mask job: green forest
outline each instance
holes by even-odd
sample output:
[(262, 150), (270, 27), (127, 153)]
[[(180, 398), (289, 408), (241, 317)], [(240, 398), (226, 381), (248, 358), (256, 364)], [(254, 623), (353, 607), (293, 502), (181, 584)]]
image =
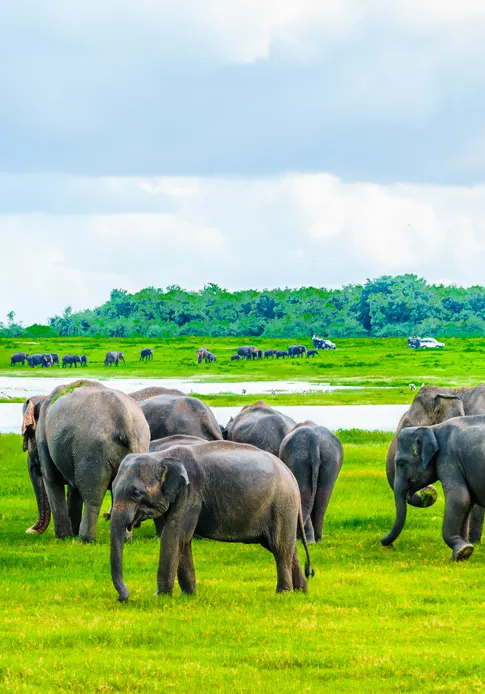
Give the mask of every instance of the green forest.
[(309, 286), (297, 289), (246, 290), (230, 292), (214, 284), (207, 284), (201, 291), (187, 291), (175, 285), (162, 289), (149, 287), (132, 294), (122, 289), (113, 289), (108, 301), (96, 308), (75, 312), (68, 305), (62, 314), (51, 317), (46, 325), (23, 326), (12, 311), (0, 326), (0, 337), (72, 337), (77, 336), (130, 337), (143, 336), (154, 339), (187, 336), (224, 337), (228, 336), (299, 337), (311, 337), (314, 333), (322, 337), (403, 337), (411, 335), (432, 336), (485, 336), (485, 287), (477, 286), (465, 288), (454, 285), (433, 285), (413, 274), (368, 279), (363, 285), (347, 285), (340, 289)]

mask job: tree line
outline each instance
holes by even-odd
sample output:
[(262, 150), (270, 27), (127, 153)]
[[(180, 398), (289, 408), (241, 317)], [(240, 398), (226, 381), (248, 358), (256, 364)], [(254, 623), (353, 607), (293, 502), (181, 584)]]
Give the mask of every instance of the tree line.
[(75, 312), (68, 306), (62, 314), (51, 317), (46, 325), (22, 326), (11, 312), (6, 323), (0, 323), (0, 336), (53, 337), (57, 336), (144, 337), (158, 339), (181, 336), (223, 337), (228, 336), (309, 337), (314, 333), (322, 337), (405, 337), (410, 335), (445, 336), (485, 336), (485, 287), (477, 286), (466, 288), (454, 285), (430, 284), (424, 279), (412, 274), (396, 276), (385, 276), (368, 280), (362, 285), (347, 285), (340, 289), (307, 286), (297, 289), (246, 290), (230, 292), (210, 282), (200, 291), (187, 291), (176, 285), (162, 289), (149, 287), (132, 294), (122, 289), (112, 289), (109, 300), (99, 307)]

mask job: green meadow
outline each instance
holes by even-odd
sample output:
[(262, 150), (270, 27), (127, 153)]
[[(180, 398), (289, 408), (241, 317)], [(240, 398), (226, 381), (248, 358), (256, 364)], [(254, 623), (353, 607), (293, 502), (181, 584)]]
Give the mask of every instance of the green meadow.
[(119, 604), (109, 576), (109, 524), (100, 519), (96, 544), (85, 546), (76, 541), (56, 541), (51, 526), (43, 536), (27, 536), (24, 531), (35, 520), (36, 510), (19, 435), (0, 435), (0, 617), (0, 691), (11, 692), (353, 692), (482, 692), (485, 688), (485, 641), (483, 634), (485, 555), (479, 546), (468, 563), (456, 565), (449, 561), (450, 552), (441, 539), (443, 496), (431, 509), (409, 509), (407, 526), (392, 551), (383, 549), (378, 540), (393, 523), (393, 498), (385, 480), (384, 459), (391, 435), (353, 431), (339, 432), (345, 448), (345, 462), (328, 509), (322, 544), (310, 548), (316, 574), (306, 594), (275, 595), (276, 573), (273, 557), (261, 547), (194, 540), (194, 558), (198, 582), (198, 596), (154, 597), (158, 548), (152, 523), (145, 523), (125, 551), (124, 575), (132, 594), (128, 603)]
[[(185, 378), (215, 381), (297, 380), (374, 388), (390, 387), (400, 389), (401, 394), (390, 392), (388, 402), (394, 402), (393, 397), (399, 398), (412, 381), (419, 387), (422, 383), (456, 386), (472, 385), (485, 380), (485, 338), (447, 338), (444, 350), (410, 350), (404, 338), (337, 339), (337, 350), (322, 351), (314, 358), (230, 362), (230, 357), (241, 344), (252, 344), (261, 349), (283, 349), (301, 340), (248, 338), (208, 338), (186, 337), (154, 341), (149, 339), (55, 338), (34, 340), (6, 338), (0, 339), (0, 376), (16, 375), (31, 376), (57, 376), (61, 373), (67, 376), (104, 377), (136, 377)], [(89, 359), (89, 366), (83, 370), (57, 367), (51, 369), (10, 367), (10, 355), (15, 351), (67, 353), (86, 354)], [(124, 351), (127, 365), (104, 367), (103, 363), (106, 352), (113, 349)], [(199, 346), (206, 346), (218, 356), (217, 363), (196, 364), (195, 351)], [(151, 347), (154, 352), (154, 361), (146, 363), (138, 361), (142, 347)], [(312, 347), (310, 339), (304, 341), (308, 348)], [(381, 395), (375, 395), (376, 401), (380, 402)]]

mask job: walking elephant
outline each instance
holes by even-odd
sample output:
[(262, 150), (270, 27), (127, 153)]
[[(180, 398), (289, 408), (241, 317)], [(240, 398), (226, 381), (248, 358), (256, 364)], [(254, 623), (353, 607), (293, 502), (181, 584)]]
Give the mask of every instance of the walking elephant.
[(83, 365), (81, 361), (81, 357), (77, 355), (69, 354), (68, 355), (64, 355), (62, 358), (62, 368), (66, 368), (68, 365), (71, 369), (72, 368), (73, 364), (76, 369), (78, 364)]
[[(386, 473), (390, 487), (394, 489), (396, 445), (399, 434), (405, 427), (422, 426), (428, 426), (440, 423), (457, 416), (485, 414), (485, 385), (480, 385), (475, 387), (458, 389), (429, 386), (422, 387), (416, 395), (409, 409), (402, 417), (388, 451), (386, 462)], [(421, 508), (434, 504), (437, 498), (437, 493), (435, 488), (431, 486), (427, 486), (416, 491), (406, 500), (410, 505)], [(477, 506), (473, 509), (470, 525), (470, 542), (479, 542), (481, 538), (485, 511), (481, 506)]]
[(288, 348), (288, 352), (289, 356), (293, 358), (293, 357), (297, 356), (299, 358), (304, 354), (306, 353), (306, 347), (302, 345), (293, 345), (289, 347)]
[(208, 440), (222, 440), (221, 429), (212, 412), (203, 402), (196, 398), (181, 394), (173, 394), (165, 393), (145, 400), (140, 403), (143, 412), (150, 428), (151, 440), (158, 439), (177, 434), (196, 436)]
[(153, 352), (151, 348), (145, 348), (141, 350), (140, 355), (140, 361), (152, 361), (153, 359)]
[(257, 351), (255, 347), (251, 346), (242, 346), (237, 349), (237, 354), (242, 358), (249, 360), (255, 359)]
[(19, 363), (21, 363), (23, 367), (26, 361), (28, 364), (29, 362), (30, 355), (26, 353), (22, 352), (18, 352), (20, 353), (16, 353), (12, 354), (11, 359), (10, 366), (14, 366)]
[(477, 503), (485, 507), (485, 415), (474, 415), (454, 418), (437, 425), (404, 428), (397, 437), (394, 488), (396, 515), (394, 527), (381, 541), (384, 546), (392, 545), (401, 532), (406, 521), (407, 501), (414, 493), (439, 480), (443, 488), (445, 499), (445, 509), (442, 534), (445, 542), (453, 550), (452, 559), (458, 561), (468, 559), (474, 548), (468, 540), (468, 526), (473, 505)]
[(285, 437), (296, 424), (292, 419), (269, 406), (263, 401), (258, 401), (250, 405), (244, 407), (234, 418), (230, 420), (223, 432), (224, 439), (231, 441), (250, 444), (278, 456), (281, 443)]
[(104, 366), (111, 366), (113, 365), (118, 366), (120, 361), (122, 361), (124, 365), (125, 363), (124, 353), (116, 351), (111, 351), (106, 354), (104, 362)]
[[(111, 485), (121, 461), (127, 454), (148, 451), (150, 438), (148, 425), (140, 408), (129, 396), (91, 381), (76, 381), (66, 386), (59, 386), (46, 398), (41, 401), (30, 399), (24, 404), (24, 449), (27, 438), (29, 454), (29, 462), (34, 468), (36, 497), (42, 501), (41, 515), (47, 516), (47, 504), (54, 518), (56, 538), (71, 537), (77, 529), (74, 525), (80, 520), (79, 534), (81, 540), (85, 542), (95, 541), (96, 535), (96, 525), (104, 495)], [(67, 483), (71, 493), (71, 509), (77, 509), (70, 513), (66, 502), (65, 489)], [(46, 498), (36, 489), (36, 485), (45, 488)], [(84, 514), (80, 519), (83, 502)], [(33, 434), (36, 441), (30, 441)]]
[(273, 349), (269, 349), (264, 351), (264, 358), (270, 358), (274, 359), (277, 353), (277, 350)]
[(307, 350), (306, 355), (307, 358), (311, 358), (310, 357), (314, 358), (315, 356), (319, 357), (319, 355), (318, 350), (314, 349), (309, 349), (311, 350)]
[[(278, 458), (253, 447), (218, 441), (189, 446), (175, 446), (161, 452), (127, 456), (121, 464), (113, 488), (113, 511), (111, 519), (111, 568), (112, 580), (122, 602), (130, 596), (122, 574), (124, 538), (138, 520), (163, 516), (164, 520), (160, 544), (160, 555), (157, 579), (157, 594), (172, 594), (176, 575), (182, 592), (189, 594), (196, 593), (196, 579), (191, 545), (194, 535), (219, 541), (261, 545), (273, 553), (277, 567), (277, 592), (307, 589), (307, 582), (300, 565), (296, 544), (297, 527), (303, 528), (298, 487), (292, 474)], [(313, 574), (307, 544), (302, 534), (307, 560), (305, 572), (307, 578)]]
[(293, 472), (299, 487), (302, 505), (302, 513), (307, 542), (321, 542), (323, 524), (327, 507), (343, 462), (343, 449), (340, 441), (330, 430), (311, 421), (307, 421), (298, 425), (283, 439), (279, 451), (279, 457), (289, 468)]
[(276, 353), (276, 359), (285, 358), (289, 357), (289, 353), (287, 351), (281, 350), (277, 350)]

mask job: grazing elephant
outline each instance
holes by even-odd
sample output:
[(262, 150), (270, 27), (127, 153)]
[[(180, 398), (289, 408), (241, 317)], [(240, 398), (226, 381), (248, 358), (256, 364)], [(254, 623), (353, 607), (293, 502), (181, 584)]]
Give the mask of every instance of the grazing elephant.
[(298, 425), (283, 439), (279, 451), (279, 457), (289, 468), (293, 473), (299, 486), (302, 504), (302, 513), (307, 542), (321, 542), (324, 518), (332, 492), (343, 462), (343, 449), (340, 441), (330, 430), (311, 421), (307, 421)]
[(283, 350), (279, 350), (277, 351), (276, 352), (276, 359), (285, 358), (289, 357), (289, 353)]
[(202, 361), (206, 361), (208, 356), (210, 352), (207, 348), (203, 347), (196, 350), (196, 359), (197, 363), (201, 363)]
[(50, 355), (52, 360), (52, 365), (61, 363), (60, 362), (59, 359), (59, 355), (55, 353), (51, 353)]
[(28, 357), (28, 361), (30, 368), (34, 368), (37, 366), (41, 365), (42, 368), (49, 368), (52, 364), (52, 358), (50, 354), (42, 354), (38, 353), (40, 354), (35, 354)]
[(87, 367), (88, 361), (88, 357), (85, 355), (81, 355), (79, 359), (80, 359), (80, 363), (81, 367)]
[[(121, 464), (113, 488), (113, 510), (111, 520), (111, 568), (112, 580), (121, 601), (127, 600), (129, 593), (122, 574), (122, 561), (125, 535), (138, 520), (163, 516), (163, 528), (160, 543), (160, 556), (157, 579), (157, 594), (172, 594), (176, 575), (182, 592), (189, 594), (197, 592), (191, 542), (194, 535), (220, 541), (260, 544), (274, 555), (277, 567), (277, 592), (307, 589), (307, 581), (301, 569), (296, 546), (297, 526), (303, 531), (299, 491), (293, 475), (278, 458), (253, 447), (218, 441), (189, 446), (174, 446), (160, 452), (127, 456)], [(307, 544), (302, 534), (307, 560), (305, 568), (306, 577), (313, 575)]]
[[(35, 444), (28, 448), (35, 470), (35, 480), (34, 489), (39, 500), (37, 487), (44, 485), (50, 509), (54, 519), (56, 538), (72, 537), (74, 531), (72, 518), (80, 519), (82, 503), (84, 511), (79, 530), (80, 539), (86, 543), (96, 539), (96, 526), (102, 501), (115, 476), (121, 460), (130, 453), (140, 453), (148, 450), (150, 438), (148, 425), (140, 408), (129, 396), (91, 381), (76, 381), (66, 386), (59, 386), (36, 407), (36, 399), (29, 399), (24, 406), (24, 446), (35, 431)], [(67, 482), (74, 497), (70, 505), (78, 510), (70, 514), (66, 501), (65, 486)], [(41, 514), (47, 514), (46, 501), (43, 497)]]
[(160, 395), (175, 395), (186, 396), (185, 392), (175, 389), (169, 389), (162, 387), (154, 386), (150, 386), (143, 389), (134, 392), (129, 394), (129, 395), (135, 402), (140, 403), (153, 397)]
[(117, 368), (121, 360), (125, 364), (124, 354), (120, 352), (115, 351), (111, 351), (106, 354), (104, 362), (104, 366), (112, 366), (114, 363)]
[(240, 355), (236, 354), (232, 355), (230, 356), (231, 361), (239, 361), (241, 359)]
[(277, 353), (277, 350), (271, 349), (267, 349), (269, 350), (265, 350), (264, 355), (265, 358), (270, 358), (274, 359)]
[(248, 360), (255, 359), (256, 357), (256, 353), (257, 351), (255, 347), (251, 346), (242, 346), (237, 349), (237, 354), (242, 358), (244, 358)]
[(224, 439), (240, 443), (250, 444), (278, 456), (281, 443), (286, 436), (296, 423), (290, 418), (269, 406), (263, 401), (259, 401), (244, 407), (228, 424), (223, 433)]
[[(395, 463), (395, 457), (398, 436), (403, 428), (417, 426), (428, 426), (440, 423), (457, 416), (485, 414), (485, 385), (480, 385), (475, 387), (458, 389), (429, 386), (422, 387), (414, 398), (409, 409), (402, 417), (388, 451), (386, 463), (386, 469), (387, 477), (390, 487), (394, 489)], [(434, 504), (437, 498), (437, 493), (434, 487), (429, 486), (415, 492), (408, 499), (409, 504), (416, 507), (425, 507)], [(470, 525), (470, 540), (473, 544), (481, 539), (485, 510), (477, 505), (473, 510)]]
[[(62, 358), (62, 368), (67, 368), (65, 367), (69, 365), (70, 369), (74, 365), (75, 368), (77, 368), (77, 364), (83, 365), (81, 363), (81, 357), (77, 355), (69, 354), (68, 355), (64, 355)], [(86, 360), (87, 362), (87, 357)]]
[(196, 436), (208, 440), (222, 440), (221, 429), (209, 407), (197, 398), (184, 395), (166, 393), (144, 400), (140, 404), (150, 429), (150, 439), (154, 440), (177, 434)]
[(289, 356), (293, 358), (293, 357), (297, 356), (299, 358), (304, 354), (306, 353), (306, 347), (302, 345), (293, 345), (289, 347), (288, 348), (288, 352)]
[(26, 361), (28, 364), (29, 362), (30, 355), (26, 353), (22, 352), (18, 352), (20, 353), (14, 353), (11, 357), (11, 359), (10, 366), (14, 366), (19, 363), (21, 363), (23, 367)]
[(311, 357), (314, 358), (315, 356), (319, 356), (318, 350), (314, 349), (309, 349), (311, 350), (307, 350), (306, 355), (307, 358)]
[(456, 417), (434, 426), (406, 427), (400, 432), (397, 439), (394, 490), (396, 509), (396, 517), (393, 530), (381, 540), (384, 546), (391, 545), (401, 533), (406, 519), (407, 501), (414, 493), (439, 480), (442, 485), (445, 497), (445, 512), (442, 532), (444, 541), (453, 550), (452, 559), (458, 561), (468, 559), (474, 549), (468, 540), (468, 526), (473, 505), (477, 503), (485, 507), (485, 415)]
[(140, 355), (140, 361), (152, 361), (153, 359), (153, 352), (151, 348), (145, 348), (141, 350)]

